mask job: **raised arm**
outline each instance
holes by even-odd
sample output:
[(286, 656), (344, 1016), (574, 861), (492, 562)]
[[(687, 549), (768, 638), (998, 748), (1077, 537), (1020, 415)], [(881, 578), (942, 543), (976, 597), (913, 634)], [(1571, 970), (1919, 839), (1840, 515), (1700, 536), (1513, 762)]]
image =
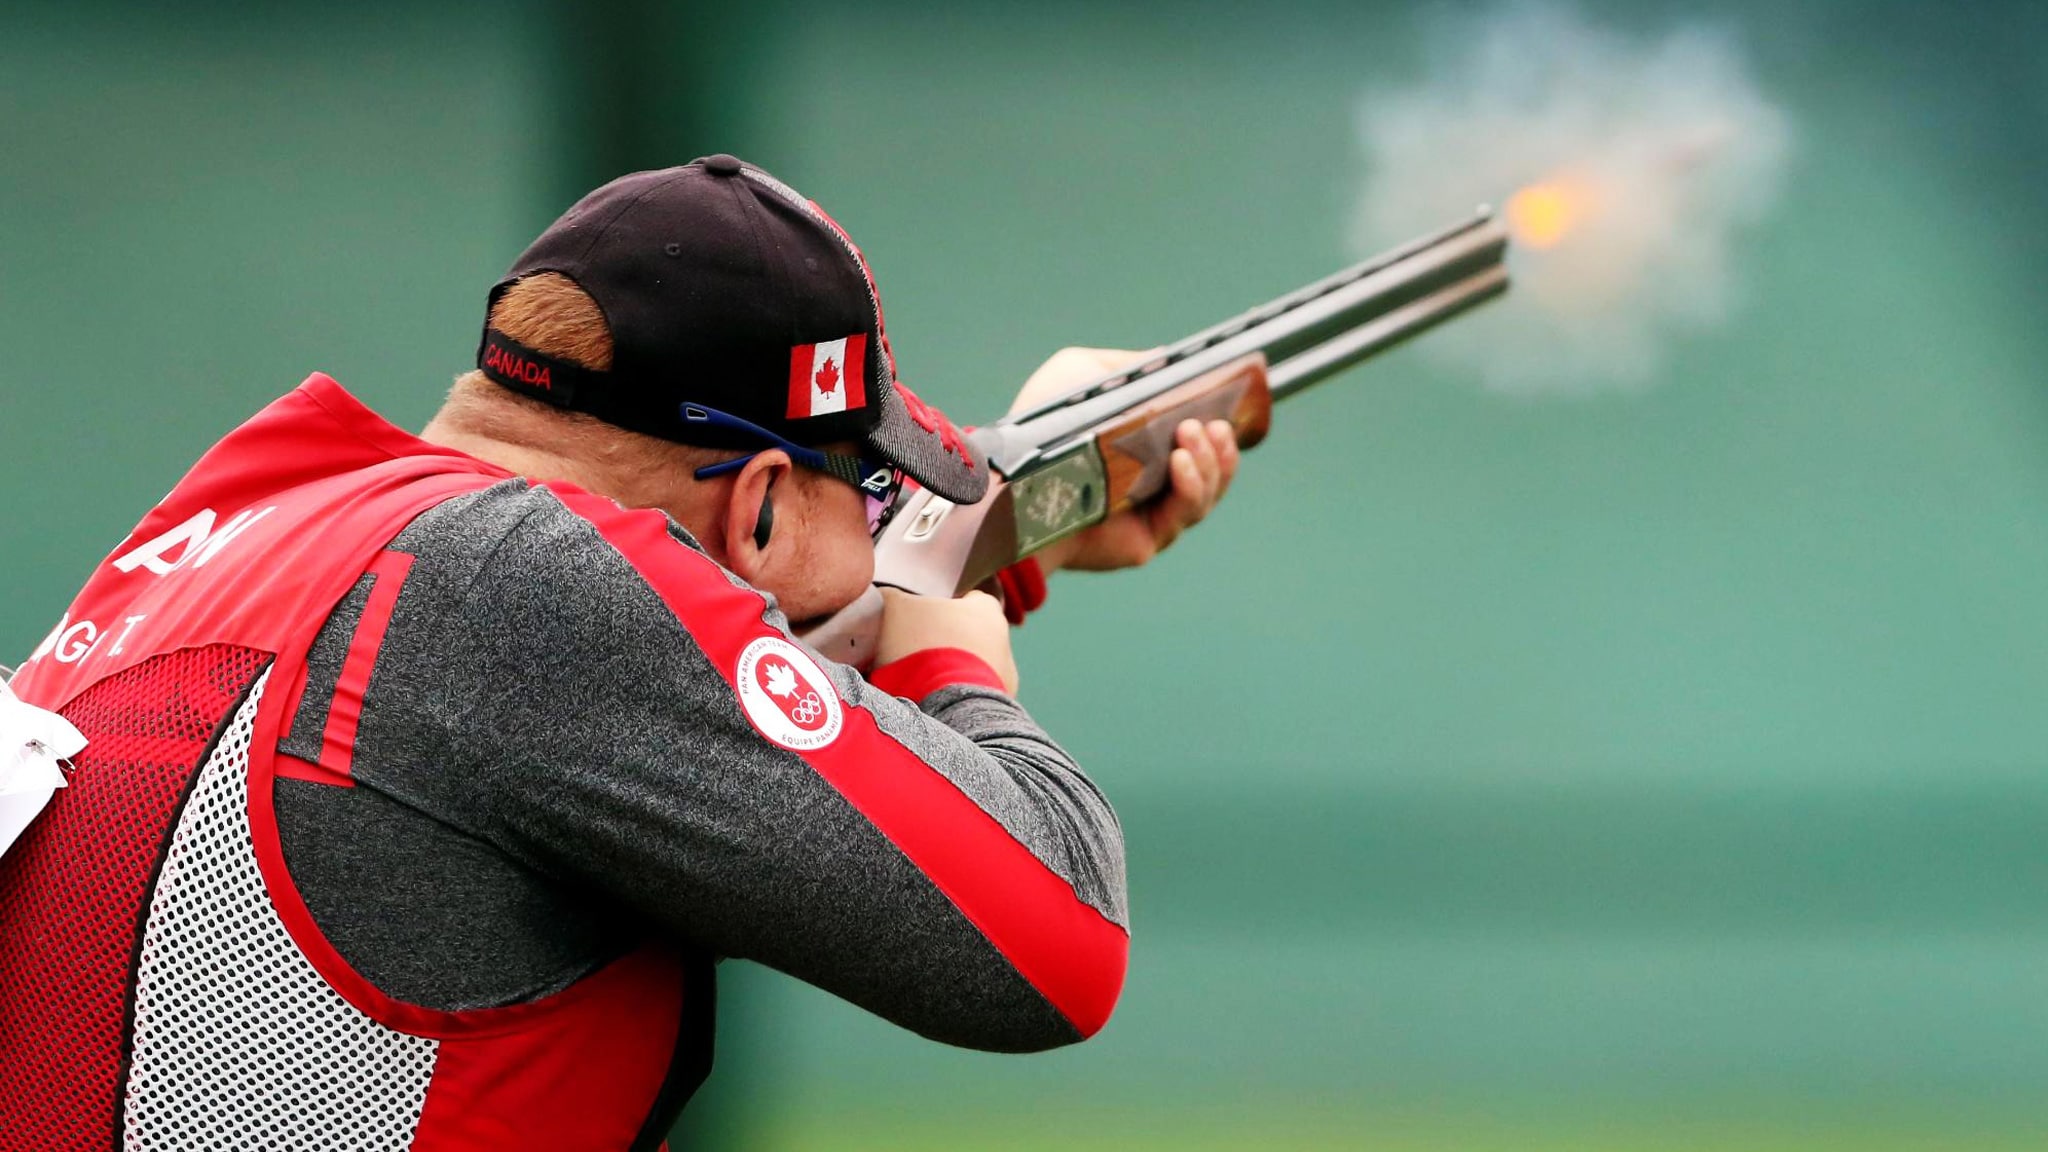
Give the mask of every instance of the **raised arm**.
[(936, 1040), (990, 1050), (1035, 1050), (1078, 1041), (1103, 1026), (1122, 986), (1127, 950), (1123, 852), (1117, 820), (1096, 787), (1007, 693), (987, 663), (958, 652), (925, 652), (876, 671), (874, 684), (801, 648), (764, 595), (731, 579), (656, 512), (627, 512), (586, 494), (502, 488), (408, 531), (418, 546), (489, 523), (510, 524), (486, 553), (437, 580), (425, 556), (402, 597), (396, 624), (440, 620), (439, 627), (395, 628), (380, 659), (364, 723), (414, 725), (404, 741), (431, 771), (406, 784), (413, 800), (541, 872), (604, 892), (680, 942), (778, 968)]

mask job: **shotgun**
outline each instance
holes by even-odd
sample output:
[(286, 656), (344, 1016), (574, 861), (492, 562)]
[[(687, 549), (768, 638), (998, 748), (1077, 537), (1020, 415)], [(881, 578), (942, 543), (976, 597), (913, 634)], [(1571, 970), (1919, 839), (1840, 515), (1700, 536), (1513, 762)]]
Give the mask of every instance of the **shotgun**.
[(1157, 496), (1166, 488), (1175, 427), (1186, 418), (1230, 420), (1241, 448), (1255, 447), (1270, 428), (1271, 405), (1507, 290), (1506, 227), (1483, 208), (1471, 219), (1381, 254), (1174, 343), (1144, 360), (969, 434), (993, 472), (988, 492), (974, 505), (955, 505), (925, 490), (906, 491), (876, 541), (875, 586), (801, 637), (824, 655), (862, 668), (871, 663), (882, 610), (881, 585), (924, 595), (953, 597), (982, 586), (1003, 568), (1056, 541)]

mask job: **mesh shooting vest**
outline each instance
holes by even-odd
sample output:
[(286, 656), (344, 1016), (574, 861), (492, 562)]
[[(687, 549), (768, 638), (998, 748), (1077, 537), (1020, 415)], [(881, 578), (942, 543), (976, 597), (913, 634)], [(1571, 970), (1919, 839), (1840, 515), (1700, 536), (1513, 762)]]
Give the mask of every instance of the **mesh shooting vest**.
[[(485, 463), (423, 443), (382, 421), (324, 376), (316, 376), (216, 445), (96, 572), (54, 632), (11, 683), (23, 700), (60, 712), (89, 738), (66, 787), (0, 862), (0, 1152), (311, 1147), (330, 1151), (649, 1149), (709, 1064), (698, 1012), (684, 1013), (684, 968), (665, 950), (649, 946), (538, 1002), (472, 1012), (440, 1012), (390, 1000), (354, 972), (316, 928), (284, 865), (270, 799), (277, 741), (304, 688), (306, 652), (329, 612), (366, 570), (375, 576), (372, 599), (392, 600), (406, 568), (382, 548), (412, 518), (442, 500), (506, 478)], [(378, 635), (357, 629), (372, 661)]]

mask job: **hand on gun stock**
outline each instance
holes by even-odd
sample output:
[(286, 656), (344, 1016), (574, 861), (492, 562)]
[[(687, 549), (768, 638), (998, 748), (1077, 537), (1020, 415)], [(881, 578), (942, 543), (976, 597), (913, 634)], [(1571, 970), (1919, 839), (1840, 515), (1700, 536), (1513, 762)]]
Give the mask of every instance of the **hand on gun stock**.
[[(1179, 422), (1168, 464), (1169, 488), (1158, 497), (1141, 506), (1111, 515), (1095, 526), (1047, 546), (1036, 554), (1043, 569), (1106, 571), (1144, 565), (1211, 512), (1228, 489), (1239, 464), (1237, 435), (1226, 420), (1199, 421), (1191, 418)], [(1011, 407), (1012, 415), (1064, 395), (1079, 386), (1151, 357), (1159, 350), (1140, 351), (1071, 347), (1058, 351), (1030, 376)]]

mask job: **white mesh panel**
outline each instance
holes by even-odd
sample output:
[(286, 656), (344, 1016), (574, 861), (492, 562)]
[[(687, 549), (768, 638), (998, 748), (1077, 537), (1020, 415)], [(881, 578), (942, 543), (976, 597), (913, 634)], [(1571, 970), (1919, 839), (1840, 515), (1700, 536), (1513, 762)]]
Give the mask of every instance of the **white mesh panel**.
[(417, 1126), (439, 1044), (384, 1028), (349, 1004), (325, 982), (295, 946), (267, 896), (256, 862), (246, 808), (250, 733), (269, 672), (255, 684), (202, 770), (174, 834), (147, 916), (137, 980), (133, 1066), (125, 1093), (125, 1148), (133, 1152), (199, 1149), (313, 1149), (348, 1152), (408, 1148)]

